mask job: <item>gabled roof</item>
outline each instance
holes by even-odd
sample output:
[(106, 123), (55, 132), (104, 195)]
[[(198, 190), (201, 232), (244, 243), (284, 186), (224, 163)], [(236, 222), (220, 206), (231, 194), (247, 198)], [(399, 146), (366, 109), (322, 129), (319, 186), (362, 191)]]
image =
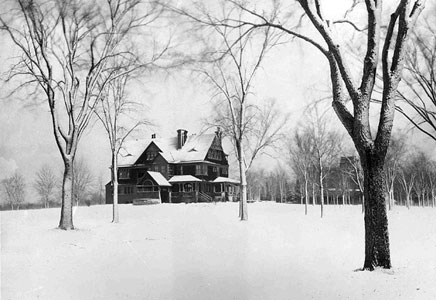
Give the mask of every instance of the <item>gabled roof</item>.
[(119, 166), (135, 164), (144, 151), (153, 143), (161, 150), (160, 155), (169, 163), (178, 163), (202, 161), (205, 160), (207, 153), (213, 142), (217, 134), (206, 134), (196, 135), (194, 134), (189, 136), (183, 147), (181, 149), (177, 149), (177, 137), (167, 138), (162, 138), (143, 140), (137, 140), (126, 142), (120, 154), (119, 162)]
[(203, 181), (198, 178), (191, 175), (176, 175), (169, 179), (170, 184), (171, 183), (186, 182), (200, 182)]
[(223, 177), (218, 177), (214, 180), (212, 181), (215, 183), (229, 183), (238, 184), (241, 183), (237, 180), (229, 178)]
[(160, 172), (148, 171), (148, 173), (159, 186), (171, 186), (171, 185)]

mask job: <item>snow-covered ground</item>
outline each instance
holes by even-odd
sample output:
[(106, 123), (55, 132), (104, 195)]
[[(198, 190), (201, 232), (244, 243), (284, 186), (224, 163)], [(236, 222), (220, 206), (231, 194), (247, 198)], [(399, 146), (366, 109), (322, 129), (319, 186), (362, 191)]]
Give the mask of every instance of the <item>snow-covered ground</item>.
[(354, 271), (363, 266), (364, 254), (363, 217), (358, 206), (327, 207), (325, 218), (319, 219), (319, 207), (310, 207), (309, 215), (305, 217), (302, 206), (271, 203), (254, 203), (249, 205), (249, 222), (238, 222), (237, 203), (219, 203), (215, 204), (166, 204), (150, 206), (122, 205), (120, 209), (121, 224), (111, 224), (111, 206), (80, 207), (75, 213), (74, 222), (78, 230), (66, 232), (56, 229), (60, 209), (1, 212), (1, 299), (106, 299), (359, 299), (436, 299), (436, 209), (413, 208), (409, 211), (399, 206), (389, 214), (393, 269), (370, 272)]

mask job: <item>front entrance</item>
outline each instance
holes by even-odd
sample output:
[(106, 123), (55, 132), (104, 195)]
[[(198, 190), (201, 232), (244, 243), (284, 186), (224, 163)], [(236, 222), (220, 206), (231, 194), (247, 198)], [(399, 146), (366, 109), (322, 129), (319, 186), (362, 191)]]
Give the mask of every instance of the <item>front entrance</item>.
[(161, 202), (163, 203), (167, 203), (171, 202), (169, 200), (169, 188), (167, 187), (162, 187), (161, 190)]

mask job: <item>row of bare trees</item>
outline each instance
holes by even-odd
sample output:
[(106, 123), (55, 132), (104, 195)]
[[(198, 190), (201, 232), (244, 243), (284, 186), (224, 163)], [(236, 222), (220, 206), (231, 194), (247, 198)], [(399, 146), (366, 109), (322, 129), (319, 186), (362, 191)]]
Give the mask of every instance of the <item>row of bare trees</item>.
[[(390, 19), (384, 17), (382, 1), (354, 1), (341, 18), (332, 19), (324, 13), (322, 0), (299, 0), (290, 5), (277, 1), (256, 2), (229, 0), (218, 1), (218, 7), (207, 8), (204, 3), (195, 1), (186, 8), (180, 5), (161, 5), (157, 2), (109, 0), (90, 3), (78, 0), (71, 1), (53, 0), (49, 1), (17, 0), (7, 14), (1, 14), (0, 23), (21, 54), (11, 68), (9, 79), (25, 76), (19, 88), (30, 85), (40, 92), (38, 96), (45, 99), (50, 110), (55, 140), (64, 163), (64, 174), (62, 184), (62, 207), (59, 228), (73, 229), (72, 211), (73, 197), (73, 166), (79, 141), (99, 105), (109, 98), (115, 99), (108, 91), (110, 85), (120, 78), (148, 66), (156, 58), (155, 43), (145, 44), (153, 55), (142, 55), (134, 45), (143, 45), (145, 36), (140, 34), (141, 30), (157, 20), (164, 9), (188, 19), (205, 31), (193, 36), (203, 36), (206, 46), (201, 56), (193, 60), (208, 63), (208, 68), (201, 67), (200, 71), (215, 89), (215, 93), (225, 104), (226, 129), (234, 144), (239, 166), (242, 192), (240, 210), (240, 220), (247, 220), (246, 172), (252, 158), (245, 156), (247, 128), (253, 128), (254, 104), (265, 99), (254, 99), (253, 84), (264, 57), (273, 46), (282, 42), (282, 37), (297, 39), (316, 50), (328, 65), (333, 109), (350, 137), (358, 153), (362, 169), (365, 198), (365, 256), (364, 269), (372, 270), (376, 267), (391, 267), (385, 199), (385, 163), (392, 132), (398, 90), (407, 53), (407, 41), (424, 6), (421, 0), (400, 0), (390, 12)], [(331, 142), (331, 148), (320, 149), (319, 144), (328, 142), (323, 138), (334, 140), (335, 136), (325, 136), (323, 127), (312, 124), (313, 137), (307, 142), (305, 134), (299, 133), (298, 143), (309, 147), (315, 158), (311, 163), (315, 169), (320, 195), (324, 195), (324, 181), (329, 171), (327, 163), (337, 143)], [(344, 38), (365, 46), (360, 56), (360, 64), (357, 68), (349, 61), (349, 55), (341, 45)], [(375, 132), (371, 130), (370, 109), (377, 80), (382, 91)], [(270, 133), (268, 137), (258, 130), (257, 135), (261, 141), (253, 152), (252, 159), (269, 144), (278, 130), (266, 125)], [(114, 159), (112, 168), (116, 177), (117, 140), (123, 141), (123, 134), (112, 136), (108, 133)], [(211, 46), (207, 42), (214, 34), (218, 42)], [(117, 126), (105, 126), (106, 130), (118, 132)], [(102, 123), (108, 125), (103, 105)], [(322, 216), (324, 212), (324, 198), (320, 196)], [(352, 18), (358, 13), (365, 14), (366, 18)], [(118, 220), (114, 202), (114, 222)]]
[[(362, 212), (364, 212), (364, 201), (363, 174), (359, 159), (356, 153), (336, 148), (337, 152), (332, 152), (328, 160), (323, 160), (323, 189), (321, 189), (318, 162), (318, 152), (314, 150), (318, 145), (324, 151), (330, 146), (329, 142), (317, 144), (313, 141), (313, 133), (305, 127), (304, 135), (298, 132), (300, 126), (290, 140), (288, 147), (289, 151), (286, 157), (292, 170), (286, 170), (279, 164), (273, 169), (268, 171), (259, 168), (249, 171), (247, 175), (247, 181), (248, 199), (253, 201), (264, 200), (305, 204), (305, 214), (307, 214), (307, 205), (322, 205), (324, 200), (326, 204), (344, 205), (349, 204), (362, 204)], [(391, 210), (397, 205), (409, 207), (414, 206), (435, 206), (436, 196), (436, 161), (432, 160), (425, 152), (415, 146), (406, 144), (404, 136), (394, 135), (389, 147), (384, 172), (385, 182), (386, 206)], [(333, 136), (338, 133), (330, 132), (328, 136)], [(343, 142), (337, 136), (337, 141)]]
[[(33, 182), (27, 182), (25, 178), (21, 173), (17, 172), (1, 181), (1, 197), (10, 209), (20, 209), (20, 206), (42, 207), (47, 208), (60, 205), (62, 186), (62, 176), (47, 164), (44, 164), (36, 173)], [(102, 177), (96, 178), (84, 159), (80, 158), (75, 161), (73, 167), (74, 181), (73, 192), (73, 198), (76, 206), (80, 205), (103, 204), (103, 184)], [(36, 203), (35, 195), (38, 198)]]
[[(328, 62), (331, 84), (333, 109), (350, 137), (358, 153), (364, 175), (365, 211), (365, 256), (364, 269), (372, 270), (376, 267), (391, 268), (388, 225), (385, 203), (385, 187), (384, 166), (392, 131), (398, 90), (406, 54), (407, 42), (417, 19), (424, 7), (422, 1), (399, 1), (389, 14), (392, 18), (384, 25), (382, 1), (353, 1), (351, 8), (347, 10), (341, 18), (333, 20), (324, 14), (322, 1), (297, 0), (295, 6), (276, 1), (257, 3), (229, 0), (220, 2), (219, 13), (212, 13), (200, 2), (193, 2), (197, 11), (192, 12), (178, 7), (173, 8), (178, 12), (189, 17), (199, 23), (223, 32), (230, 31), (236, 32), (238, 36), (231, 45), (230, 49), (244, 42), (244, 38), (255, 32), (274, 32), (300, 40), (317, 51)], [(359, 70), (353, 67), (341, 45), (343, 40), (339, 37), (355, 39), (359, 44), (365, 44), (365, 48), (361, 55)], [(382, 89), (379, 116), (375, 132), (371, 132), (370, 109), (377, 80), (378, 78)], [(323, 191), (323, 176), (322, 154), (318, 153), (318, 167), (320, 190)], [(351, 15), (359, 10), (367, 15), (362, 25), (355, 21)], [(243, 196), (245, 188), (245, 177), (241, 175)], [(242, 196), (241, 207), (243, 212), (246, 198)], [(243, 87), (241, 97), (246, 95)], [(321, 205), (321, 216), (323, 213), (323, 205)], [(380, 65), (382, 72), (377, 72)]]
[(262, 168), (253, 169), (247, 172), (247, 198), (252, 201), (258, 201), (262, 200), (273, 201), (281, 203), (292, 202), (294, 195), (294, 184), (292, 181), (291, 174), (285, 169), (279, 165), (272, 170), (267, 171)]
[[(33, 97), (39, 99), (45, 99), (50, 112), (55, 141), (63, 161), (64, 171), (62, 182), (62, 204), (59, 228), (66, 230), (74, 229), (72, 210), (73, 203), (83, 189), (74, 186), (74, 174), (73, 167), (80, 140), (96, 112), (101, 110), (101, 119), (107, 130), (118, 133), (121, 124), (113, 124), (114, 116), (108, 116), (108, 107), (112, 106), (119, 107), (116, 95), (109, 93), (113, 89), (117, 90), (118, 81), (125, 82), (130, 74), (144, 70), (165, 52), (166, 46), (160, 47), (158, 43), (148, 38), (146, 28), (156, 21), (162, 10), (155, 2), (135, 0), (130, 1), (112, 0), (91, 2), (78, 0), (69, 1), (57, 0), (45, 1), (29, 0), (8, 1), (9, 10), (7, 14), (0, 14), (0, 24), (2, 31), (7, 34), (19, 53), (11, 67), (7, 81), (12, 81), (18, 78), (19, 82), (14, 92), (34, 90)], [(114, 147), (118, 140), (118, 136), (109, 135), (112, 153), (117, 153), (119, 146)], [(141, 47), (144, 43), (148, 47)]]

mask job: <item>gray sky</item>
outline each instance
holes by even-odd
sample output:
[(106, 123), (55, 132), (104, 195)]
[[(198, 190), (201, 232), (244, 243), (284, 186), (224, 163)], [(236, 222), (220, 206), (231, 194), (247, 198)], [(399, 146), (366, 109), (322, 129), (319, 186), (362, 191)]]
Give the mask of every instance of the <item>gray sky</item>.
[[(49, 164), (60, 173), (62, 169), (62, 162), (53, 137), (47, 104), (23, 108), (27, 101), (20, 101), (15, 98), (6, 99), (5, 90), (0, 91), (1, 101), (0, 122), (0, 180), (18, 171), (25, 175), (28, 186), (33, 182), (36, 171), (44, 164)], [(295, 125), (299, 120), (307, 104), (323, 96), (328, 88), (328, 71), (325, 59), (309, 47), (301, 47), (301, 44), (285, 44), (270, 52), (255, 82), (255, 97), (259, 99), (275, 98), (282, 111), (290, 113), (290, 126)], [(191, 133), (197, 133), (202, 127), (204, 118), (210, 115), (211, 95), (206, 84), (200, 80), (190, 77), (189, 73), (177, 72), (169, 76), (157, 74), (144, 80), (130, 91), (129, 95), (133, 100), (138, 100), (147, 106), (146, 113), (155, 123), (156, 127), (143, 130), (142, 134), (147, 138), (153, 133), (163, 136), (175, 135), (177, 128), (185, 128)], [(110, 153), (107, 138), (99, 123), (86, 132), (79, 146), (78, 157), (84, 157), (97, 178), (101, 174), (105, 181), (109, 180)], [(1, 34), (0, 53), (0, 73), (4, 74), (11, 63), (15, 50), (5, 36)], [(435, 144), (416, 131), (409, 132), (411, 141), (425, 150), (436, 158)], [(330, 0), (331, 6), (326, 12), (332, 16), (340, 12), (337, 6), (338, 1)], [(404, 119), (397, 113), (395, 124), (397, 129), (405, 129)], [(339, 121), (334, 116), (332, 123), (340, 128)]]

